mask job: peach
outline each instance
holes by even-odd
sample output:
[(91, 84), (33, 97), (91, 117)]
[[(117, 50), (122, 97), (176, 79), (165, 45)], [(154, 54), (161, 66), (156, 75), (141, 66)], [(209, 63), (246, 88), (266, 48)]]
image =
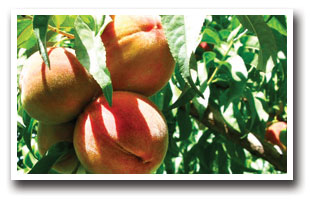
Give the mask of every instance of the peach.
[(283, 145), (280, 139), (280, 137), (281, 131), (285, 130), (287, 127), (287, 123), (285, 122), (280, 121), (275, 123), (274, 123), (270, 126), (267, 129), (265, 135), (265, 139), (271, 143), (275, 145), (278, 145), (281, 149), (286, 150), (286, 149), (285, 145)]
[(101, 93), (101, 88), (95, 80), (79, 62), (76, 57), (73, 50), (68, 48), (48, 48), (48, 53), (50, 61), (50, 69), (46, 66), (41, 57), (39, 52), (35, 53), (28, 58), (23, 67), (20, 78), (21, 100), (24, 108), (29, 115), (42, 122), (50, 124), (60, 124), (74, 119), (93, 98)]
[(199, 45), (200, 49), (201, 48), (205, 51), (212, 51), (213, 49), (213, 45), (211, 44), (206, 43), (208, 42), (201, 42)]
[(154, 104), (142, 95), (130, 92), (121, 91), (113, 92), (112, 103), (111, 108), (103, 95), (89, 105), (85, 110), (78, 118), (74, 132), (74, 137), (73, 141), (75, 150), (78, 158), (85, 169), (92, 173), (110, 173), (114, 174), (125, 173), (127, 174), (132, 173), (136, 174), (141, 173), (152, 173), (159, 167), (163, 160), (167, 151), (168, 141), (168, 128), (164, 117)]
[[(56, 125), (45, 124), (41, 122), (39, 122), (38, 127), (37, 139), (38, 149), (41, 156), (43, 156), (51, 146), (59, 142), (64, 141), (72, 142), (73, 140), (73, 134), (75, 125), (75, 121), (70, 121), (72, 122)], [(55, 165), (54, 163), (53, 169), (60, 173), (64, 173), (69, 174), (73, 172), (79, 163), (77, 158), (74, 152), (73, 153), (69, 153), (62, 158)]]
[(151, 96), (165, 86), (171, 77), (174, 70), (175, 63), (170, 51), (159, 16), (133, 16), (117, 15), (112, 17), (113, 21), (108, 24), (101, 36), (103, 42), (106, 49), (106, 63), (111, 75), (112, 84), (115, 91), (130, 91), (142, 94), (146, 96)]

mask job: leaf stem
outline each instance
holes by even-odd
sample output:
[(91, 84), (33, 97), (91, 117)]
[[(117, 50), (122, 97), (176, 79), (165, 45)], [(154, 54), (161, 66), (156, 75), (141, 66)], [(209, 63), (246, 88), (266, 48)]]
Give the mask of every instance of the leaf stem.
[(213, 73), (209, 79), (207, 83), (207, 86), (209, 86), (213, 79), (219, 69), (220, 66), (217, 66)]
[[(208, 86), (212, 81), (219, 69), (221, 65), (219, 65), (219, 67), (218, 65), (209, 79), (207, 83)], [(222, 61), (224, 61), (226, 58), (229, 52), (230, 51), (233, 44), (233, 40), (231, 40), (229, 44), (228, 48), (223, 57), (221, 60)]]
[[(222, 61), (224, 61), (226, 58), (231, 49), (233, 44), (236, 39), (238, 39), (248, 31), (244, 31), (244, 32), (239, 35), (239, 36), (235, 38), (235, 37), (230, 40), (229, 43), (229, 44), (228, 48), (223, 57), (221, 60)], [(210, 78), (207, 83), (208, 86), (212, 81), (215, 76), (221, 65), (219, 66), (217, 66)], [(241, 27), (241, 23), (238, 28), (239, 30)]]

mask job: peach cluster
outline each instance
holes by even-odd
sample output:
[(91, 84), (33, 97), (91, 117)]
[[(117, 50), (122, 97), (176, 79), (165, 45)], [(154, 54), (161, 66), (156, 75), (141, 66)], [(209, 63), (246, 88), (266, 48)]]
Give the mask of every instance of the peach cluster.
[(37, 139), (39, 153), (43, 156), (52, 145), (61, 141), (73, 142), (75, 153), (67, 154), (53, 165), (53, 169), (61, 173), (72, 173), (80, 163), (89, 173), (110, 173), (114, 174), (125, 173), (153, 173), (161, 164), (167, 151), (168, 143), (168, 130), (165, 118), (156, 106), (147, 98), (157, 92), (167, 84), (174, 70), (174, 62), (165, 37), (159, 16), (112, 16), (112, 20), (106, 27), (101, 36), (106, 52), (106, 63), (111, 75), (113, 89), (112, 106), (110, 106), (104, 96), (100, 87), (94, 78), (81, 64), (75, 56), (74, 49), (57, 47), (47, 49), (50, 62), (49, 68), (44, 64), (39, 51), (30, 56), (24, 65), (20, 78), (21, 99), (23, 107), (29, 115), (39, 121)]

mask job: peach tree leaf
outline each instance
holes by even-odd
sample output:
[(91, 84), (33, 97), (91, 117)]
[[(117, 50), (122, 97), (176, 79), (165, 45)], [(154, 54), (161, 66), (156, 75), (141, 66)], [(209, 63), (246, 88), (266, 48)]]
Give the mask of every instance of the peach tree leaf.
[(258, 117), (257, 111), (255, 105), (255, 99), (250, 89), (251, 88), (246, 87), (245, 89), (245, 93), (244, 94), (247, 99), (247, 108), (249, 112), (249, 116), (251, 117), (248, 121), (250, 122), (248, 128), (248, 130), (252, 130), (252, 129), (254, 125), (255, 121)]
[[(76, 20), (74, 25), (76, 34), (75, 35), (75, 46), (76, 54), (78, 59), (85, 68), (92, 74), (94, 78), (98, 83), (102, 89), (105, 96), (110, 106), (112, 105), (112, 90), (113, 92), (112, 83), (110, 77), (110, 73), (106, 65), (106, 54), (104, 46), (101, 40), (100, 34), (106, 25), (107, 23), (100, 22), (102, 25), (96, 33), (97, 26), (91, 23), (96, 23), (97, 21), (90, 16), (85, 17), (77, 16)], [(84, 21), (86, 18), (86, 22)]]
[(179, 67), (181, 75), (188, 85), (189, 85), (194, 89), (196, 93), (203, 97), (203, 95), (196, 86), (193, 81), (190, 72), (191, 67), (194, 69), (195, 58), (193, 53), (198, 45), (200, 41), (200, 34), (203, 23), (205, 19), (205, 16), (198, 16), (170, 15), (165, 15), (161, 17), (162, 22), (164, 29), (165, 35), (167, 39), (169, 46), (171, 52), (174, 59)]
[(23, 112), (23, 117), (24, 123), (26, 127), (23, 130), (22, 136), (27, 147), (33, 156), (36, 158), (36, 157), (31, 146), (31, 142), (33, 130), (36, 123), (36, 120), (32, 118), (24, 111)]
[(76, 19), (77, 15), (66, 15), (66, 17), (64, 21), (62, 22), (61, 27), (64, 28), (70, 28), (74, 27), (74, 23)]
[(95, 21), (96, 32), (96, 36), (97, 34), (101, 35), (104, 29), (106, 23), (109, 22), (104, 15), (92, 15)]
[(47, 52), (46, 45), (46, 36), (49, 18), (51, 16), (47, 15), (34, 15), (33, 20), (33, 30), (37, 39), (37, 41), (39, 48), (40, 53), (44, 62), (46, 66), (50, 67), (50, 63)]
[(96, 24), (94, 23), (96, 23), (94, 18), (92, 17), (94, 16), (88, 15), (79, 15), (78, 18), (79, 16), (86, 25), (87, 23), (87, 25), (91, 30), (95, 31), (96, 29)]
[(196, 94), (195, 90), (187, 85), (186, 85), (184, 89), (179, 97), (174, 103), (167, 108), (168, 110), (172, 110), (173, 109), (181, 106), (184, 105), (194, 98)]
[(225, 145), (225, 143), (219, 143), (217, 144), (218, 158), (218, 173), (221, 174), (229, 174), (230, 172), (229, 166), (230, 160), (229, 160)]
[(205, 111), (209, 103), (210, 89), (208, 85), (207, 80), (205, 80), (201, 85), (200, 91), (201, 90), (205, 98), (197, 97), (195, 97), (192, 101), (194, 105), (197, 110), (199, 117), (200, 121), (202, 119)]
[(29, 151), (25, 156), (23, 160), (23, 164), (29, 168), (32, 168), (33, 166), (36, 162), (37, 161)]
[(46, 153), (34, 166), (30, 171), (28, 174), (47, 174), (51, 169), (54, 164), (65, 155), (74, 151), (73, 144), (72, 142), (68, 142), (62, 141), (64, 142), (59, 142), (51, 146)]
[(282, 132), (281, 130), (280, 136), (280, 140), (283, 145), (287, 146), (287, 130), (283, 130)]
[(260, 46), (258, 61), (257, 65), (257, 69), (263, 72), (270, 71), (271, 71), (274, 66), (276, 65), (277, 61), (277, 47), (275, 38), (271, 29), (266, 23), (264, 20), (263, 16), (259, 15), (241, 15), (236, 17), (238, 18), (238, 19), (243, 26), (247, 29), (255, 34), (258, 38), (258, 39)]
[(19, 47), (30, 38), (33, 33), (32, 21), (28, 19), (24, 20), (19, 20), (17, 23), (17, 47)]
[(202, 40), (200, 41), (206, 42), (212, 44), (216, 44), (216, 45), (220, 44), (221, 40), (220, 42), (220, 38), (219, 33), (218, 33), (210, 28), (206, 28), (203, 33)]
[(54, 15), (50, 17), (52, 18), (51, 19), (55, 26), (59, 29), (61, 26), (65, 21), (67, 17), (67, 15)]
[(225, 122), (231, 127), (235, 130), (239, 132), (241, 132), (241, 130), (238, 123), (235, 112), (236, 111), (234, 107), (236, 107), (232, 101), (228, 106), (228, 107), (223, 106), (222, 105), (220, 109)]
[(190, 135), (192, 131), (192, 123), (190, 117), (188, 113), (182, 109), (179, 108), (176, 114), (176, 119), (178, 124), (180, 135), (179, 140), (183, 140), (187, 139)]
[(230, 66), (232, 78), (236, 81), (240, 82), (242, 81), (246, 82), (248, 75), (247, 69), (243, 60), (239, 55), (232, 55), (234, 56), (230, 57), (226, 60)]
[(286, 16), (284, 15), (274, 15), (268, 22), (267, 24), (272, 28), (276, 30), (281, 34), (287, 36), (287, 31), (286, 20)]

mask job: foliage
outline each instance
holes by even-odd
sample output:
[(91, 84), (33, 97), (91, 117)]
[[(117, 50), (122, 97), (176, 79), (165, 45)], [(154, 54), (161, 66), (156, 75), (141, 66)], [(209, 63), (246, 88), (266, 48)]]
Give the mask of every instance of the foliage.
[[(213, 16), (161, 16), (164, 29), (171, 52), (176, 62), (175, 72), (167, 85), (161, 90), (150, 98), (159, 108), (166, 118), (169, 130), (169, 145), (167, 154), (156, 174), (209, 174), (282, 173), (286, 172), (286, 154), (276, 149), (264, 139), (267, 123), (276, 120), (287, 121), (287, 49), (286, 16), (247, 16), (215, 15)], [(100, 35), (111, 18), (107, 16), (74, 16), (56, 15), (54, 16), (17, 16), (17, 48), (18, 78), (24, 62), (35, 51), (40, 50), (44, 58), (45, 46), (53, 46), (70, 47), (75, 49), (78, 59), (96, 79), (102, 88), (105, 96), (111, 102), (112, 86), (105, 62), (105, 49), (100, 39)], [(44, 172), (55, 173), (43, 159), (47, 157), (59, 157), (67, 151), (72, 151), (67, 145), (61, 144), (52, 148), (50, 156), (40, 157), (36, 144), (37, 121), (26, 114), (20, 100), (20, 88), (17, 92), (17, 170), (25, 173), (37, 171), (38, 164), (45, 168)], [(269, 153), (263, 155), (251, 150), (249, 135), (254, 135)], [(207, 51), (199, 46), (200, 42), (205, 42), (213, 49)], [(285, 162), (279, 164), (275, 155)], [(48, 57), (43, 60), (48, 62)]]

